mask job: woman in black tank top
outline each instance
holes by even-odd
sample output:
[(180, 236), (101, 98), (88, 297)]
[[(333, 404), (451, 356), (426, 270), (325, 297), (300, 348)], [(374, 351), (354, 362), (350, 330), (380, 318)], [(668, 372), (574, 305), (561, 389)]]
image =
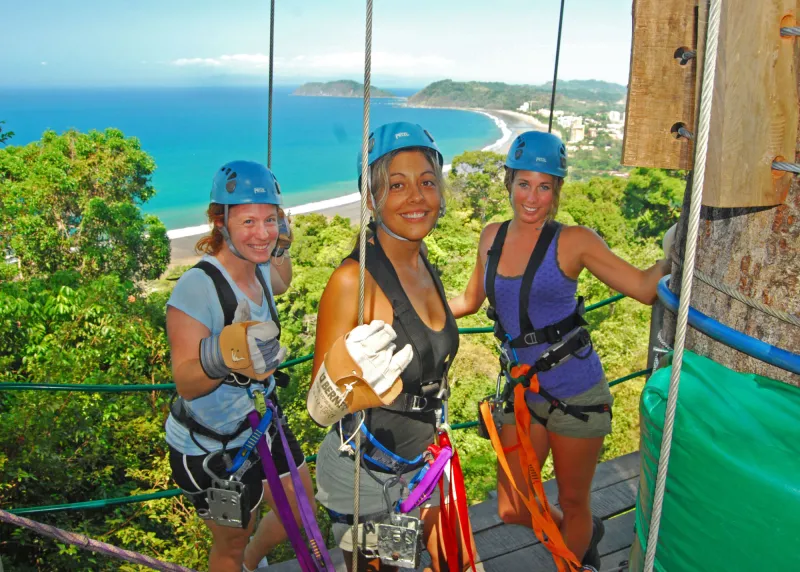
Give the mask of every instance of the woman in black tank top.
[[(403, 392), (391, 405), (365, 410), (364, 425), (375, 441), (362, 437), (363, 460), (360, 481), (360, 514), (377, 518), (388, 511), (383, 495), (383, 484), (397, 474), (406, 476), (405, 483), (425, 463), (418, 458), (434, 442), (438, 410), (445, 395), (447, 372), (458, 349), (458, 330), (439, 279), (425, 257), (422, 240), (431, 232), (444, 209), (442, 158), (431, 137), (417, 125), (400, 123), (381, 127), (371, 136), (369, 205), (375, 222), (367, 245), (364, 323), (380, 320), (391, 325), (397, 336), (393, 343), (398, 350), (410, 344), (414, 357), (401, 375)], [(353, 550), (348, 514), (352, 525), (355, 459), (346, 442), (359, 428), (350, 414), (332, 428), (320, 448), (317, 461), (317, 499), (331, 512), (335, 539), (345, 552), (345, 561), (350, 568)], [(320, 301), (315, 346), (314, 379), (334, 341), (358, 326), (359, 254), (356, 248), (332, 275)], [(446, 570), (446, 563), (440, 563), (438, 491), (422, 507), (419, 517), (425, 522), (426, 542), (434, 570)], [(376, 536), (359, 532), (362, 565), (375, 570), (394, 570), (378, 560)], [(397, 482), (389, 488), (392, 503), (399, 497), (401, 486)]]

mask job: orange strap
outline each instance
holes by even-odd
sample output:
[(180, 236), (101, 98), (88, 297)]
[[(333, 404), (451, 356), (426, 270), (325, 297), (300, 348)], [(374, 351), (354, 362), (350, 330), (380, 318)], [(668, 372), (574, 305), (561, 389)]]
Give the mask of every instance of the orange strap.
[[(560, 532), (552, 517), (541, 479), (541, 467), (532, 445), (530, 433), (531, 416), (525, 401), (525, 387), (518, 383), (514, 389), (514, 405), (518, 443), (520, 447), (520, 461), (526, 475), (525, 484), (526, 492), (522, 491), (514, 479), (505, 454), (487, 402), (480, 403), (480, 411), (499, 462), (509, 481), (519, 495), (532, 517), (532, 527), (537, 537), (552, 553), (558, 572), (581, 571), (582, 565), (566, 545)], [(531, 381), (531, 387), (538, 387), (538, 378), (534, 375)]]

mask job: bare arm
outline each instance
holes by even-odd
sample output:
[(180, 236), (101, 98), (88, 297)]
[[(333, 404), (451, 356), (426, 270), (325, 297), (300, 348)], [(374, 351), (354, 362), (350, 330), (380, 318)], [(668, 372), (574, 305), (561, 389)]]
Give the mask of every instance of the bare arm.
[(274, 295), (279, 295), (285, 293), (288, 289), (291, 283), (292, 277), (292, 261), (287, 250), (282, 256), (278, 257), (273, 256), (271, 259), (270, 270), (270, 279), (272, 290)]
[(586, 268), (601, 281), (615, 290), (648, 305), (652, 305), (657, 299), (656, 289), (658, 281), (671, 270), (666, 260), (660, 260), (646, 270), (640, 270), (612, 252), (602, 238), (593, 230), (583, 227), (570, 227), (571, 242), (579, 253), (581, 266)]
[(497, 233), (500, 224), (494, 223), (487, 226), (481, 234), (475, 266), (464, 293), (449, 300), (450, 308), (456, 318), (477, 313), (486, 297), (484, 285), (484, 270), (488, 251)]
[(358, 316), (358, 295), (359, 285), (358, 264), (345, 262), (333, 273), (327, 284), (320, 300), (317, 318), (314, 358), (312, 373), (312, 385), (328, 351), (336, 340), (357, 326)]
[(200, 341), (211, 335), (210, 330), (200, 322), (172, 306), (167, 306), (166, 319), (167, 332), (170, 345), (173, 376), (178, 394), (187, 400), (191, 400), (209, 393), (218, 387), (223, 379), (211, 379), (205, 373), (200, 363)]

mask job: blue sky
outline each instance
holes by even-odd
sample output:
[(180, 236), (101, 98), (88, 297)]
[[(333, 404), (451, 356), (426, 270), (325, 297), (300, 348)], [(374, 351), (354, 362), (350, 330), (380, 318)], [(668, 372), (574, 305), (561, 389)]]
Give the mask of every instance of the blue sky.
[[(0, 50), (0, 87), (42, 86), (191, 85), (230, 83), (256, 83), (266, 81), (269, 44), (269, 0), (77, 0), (39, 0), (5, 5), (0, 32), (5, 50)], [(373, 84), (388, 87), (421, 87), (437, 79), (500, 81), (511, 83), (544, 83), (552, 78), (560, 0), (374, 0)], [(363, 79), (365, 0), (276, 0), (275, 71), (277, 83), (295, 84), (314, 79)], [(627, 84), (630, 54), (631, 0), (567, 0), (559, 77), (565, 79), (599, 79)]]

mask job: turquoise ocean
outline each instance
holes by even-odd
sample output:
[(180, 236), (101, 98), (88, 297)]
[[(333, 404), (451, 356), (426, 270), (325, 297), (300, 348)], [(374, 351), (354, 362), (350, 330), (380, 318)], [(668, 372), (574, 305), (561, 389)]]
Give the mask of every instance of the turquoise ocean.
[[(5, 120), (4, 129), (16, 132), (11, 144), (22, 145), (39, 139), (46, 128), (61, 132), (71, 127), (83, 131), (113, 127), (139, 139), (143, 148), (155, 159), (157, 167), (152, 180), (158, 194), (141, 208), (146, 212), (159, 216), (171, 233), (203, 224), (213, 173), (225, 162), (239, 158), (267, 163), (268, 90), (264, 87), (209, 87), (205, 88), (152, 88), (0, 90), (0, 120)], [(273, 101), (272, 167), (280, 183), (286, 206), (312, 210), (316, 203), (356, 193), (356, 159), (361, 147), (363, 101), (358, 98), (313, 97), (292, 96), (293, 87), (275, 87)], [(374, 99), (370, 108), (372, 127), (391, 121), (418, 122), (433, 134), (447, 162), (462, 151), (487, 147), (501, 137), (501, 131), (490, 117), (469, 111), (405, 107), (403, 98)], [(415, 90), (399, 90), (398, 96), (410, 96)]]

